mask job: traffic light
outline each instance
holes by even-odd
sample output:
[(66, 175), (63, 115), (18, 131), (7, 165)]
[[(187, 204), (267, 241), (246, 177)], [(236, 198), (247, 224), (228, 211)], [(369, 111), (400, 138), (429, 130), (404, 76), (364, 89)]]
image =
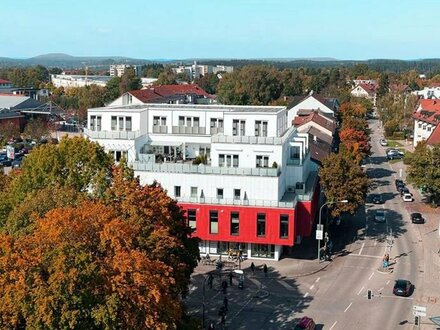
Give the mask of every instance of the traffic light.
[(420, 324), (420, 316), (415, 316), (414, 323), (415, 326), (419, 326)]
[(372, 291), (370, 290), (368, 290), (367, 295), (368, 299), (371, 300), (372, 298)]

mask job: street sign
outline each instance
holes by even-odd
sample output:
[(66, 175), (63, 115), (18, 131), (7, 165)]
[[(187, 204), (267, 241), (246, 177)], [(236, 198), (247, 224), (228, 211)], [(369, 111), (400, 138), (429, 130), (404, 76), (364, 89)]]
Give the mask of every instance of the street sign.
[(426, 307), (414, 305), (413, 307), (413, 311), (426, 312)]
[(323, 230), (317, 230), (316, 233), (316, 239), (318, 240), (322, 240), (323, 238)]
[(424, 312), (417, 311), (413, 311), (413, 315), (416, 316), (425, 316), (428, 315)]
[(320, 224), (317, 225), (317, 230), (322, 231), (324, 230), (324, 225)]

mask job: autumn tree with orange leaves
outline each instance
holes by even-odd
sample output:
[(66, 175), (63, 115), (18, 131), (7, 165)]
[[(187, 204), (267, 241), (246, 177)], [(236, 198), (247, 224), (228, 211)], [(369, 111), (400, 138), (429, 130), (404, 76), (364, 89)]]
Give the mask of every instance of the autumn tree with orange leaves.
[[(123, 163), (113, 166), (94, 143), (81, 139), (72, 139), (59, 145), (40, 148), (34, 156), (34, 162), (25, 162), (21, 172), (14, 172), (10, 178), (1, 177), (0, 183), (1, 187), (0, 214), (3, 220), (0, 224), (0, 328), (11, 329), (31, 328), (57, 329), (174, 329), (182, 325), (183, 307), (181, 299), (187, 293), (190, 277), (199, 259), (198, 240), (192, 237), (183, 212), (158, 183), (142, 186), (132, 171)], [(92, 164), (100, 159), (106, 159), (94, 171)], [(52, 160), (50, 168), (39, 158)]]

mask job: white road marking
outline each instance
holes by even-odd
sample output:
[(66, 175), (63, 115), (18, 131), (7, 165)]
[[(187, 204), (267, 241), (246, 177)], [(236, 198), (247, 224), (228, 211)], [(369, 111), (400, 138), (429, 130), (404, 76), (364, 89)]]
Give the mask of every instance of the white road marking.
[(295, 289), (290, 285), (284, 281), (282, 280), (276, 280), (277, 282), (285, 288), (290, 291), (294, 291)]
[(377, 246), (377, 242), (378, 244), (377, 240), (375, 240), (374, 245), (375, 246)]
[(360, 295), (363, 290), (364, 290), (364, 285), (359, 291), (357, 295)]
[(365, 246), (365, 242), (363, 242), (360, 250), (359, 251), (358, 255), (361, 255), (364, 247)]
[(380, 292), (385, 288), (383, 287), (379, 289), (378, 292)]
[(390, 281), (389, 279), (386, 283), (387, 286), (390, 282)]
[(315, 282), (316, 283), (318, 283), (320, 279), (320, 277), (318, 277)]
[(310, 288), (310, 290), (313, 290), (314, 286), (314, 283)]
[(337, 322), (336, 320), (332, 326), (331, 326), (329, 330), (331, 330), (336, 326)]
[(381, 256), (367, 255), (352, 254), (348, 254), (347, 256), (356, 257), (365, 257), (369, 258), (382, 259), (382, 257)]
[(344, 311), (344, 313), (348, 311), (348, 309), (352, 306), (353, 302), (351, 302)]
[(368, 280), (370, 280), (374, 275), (374, 271), (370, 276)]
[(300, 306), (302, 303), (302, 301), (298, 301), (297, 305), (295, 306)]
[(304, 298), (306, 298), (309, 294), (310, 293), (306, 292), (303, 297)]

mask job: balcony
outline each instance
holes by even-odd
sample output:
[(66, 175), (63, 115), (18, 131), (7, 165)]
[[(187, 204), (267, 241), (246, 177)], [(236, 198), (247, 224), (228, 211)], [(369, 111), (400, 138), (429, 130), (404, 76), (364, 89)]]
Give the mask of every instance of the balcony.
[(228, 136), (217, 134), (219, 135), (213, 135), (211, 139), (212, 143), (217, 143), (240, 144), (256, 144), (277, 145), (281, 145), (284, 140), (280, 137), (267, 137), (245, 136)]
[(244, 176), (267, 177), (278, 177), (281, 172), (281, 168), (245, 168), (223, 167), (215, 167), (204, 165), (198, 165), (175, 163), (164, 163), (140, 162), (133, 162), (129, 164), (134, 170), (141, 171), (169, 173), (197, 174), (228, 175)]
[(210, 134), (213, 135), (217, 134), (222, 133), (224, 132), (224, 128), (222, 127), (211, 127), (210, 130)]
[(126, 140), (133, 140), (139, 137), (141, 132), (137, 131), (93, 131), (86, 128), (84, 128), (84, 135), (90, 138), (95, 139), (114, 139), (119, 140), (117, 139)]
[(183, 203), (197, 203), (204, 204), (225, 205), (247, 206), (258, 207), (283, 208), (288, 208), (293, 209), (296, 205), (298, 200), (296, 197), (292, 200), (287, 202), (281, 201), (259, 200), (229, 199), (205, 198), (191, 197), (177, 197), (176, 200)]
[(206, 127), (198, 127), (178, 126), (172, 126), (172, 134), (182, 134), (201, 135), (206, 135)]
[(167, 126), (163, 126), (157, 125), (159, 126), (153, 126), (153, 133), (164, 134), (168, 133), (168, 128)]

